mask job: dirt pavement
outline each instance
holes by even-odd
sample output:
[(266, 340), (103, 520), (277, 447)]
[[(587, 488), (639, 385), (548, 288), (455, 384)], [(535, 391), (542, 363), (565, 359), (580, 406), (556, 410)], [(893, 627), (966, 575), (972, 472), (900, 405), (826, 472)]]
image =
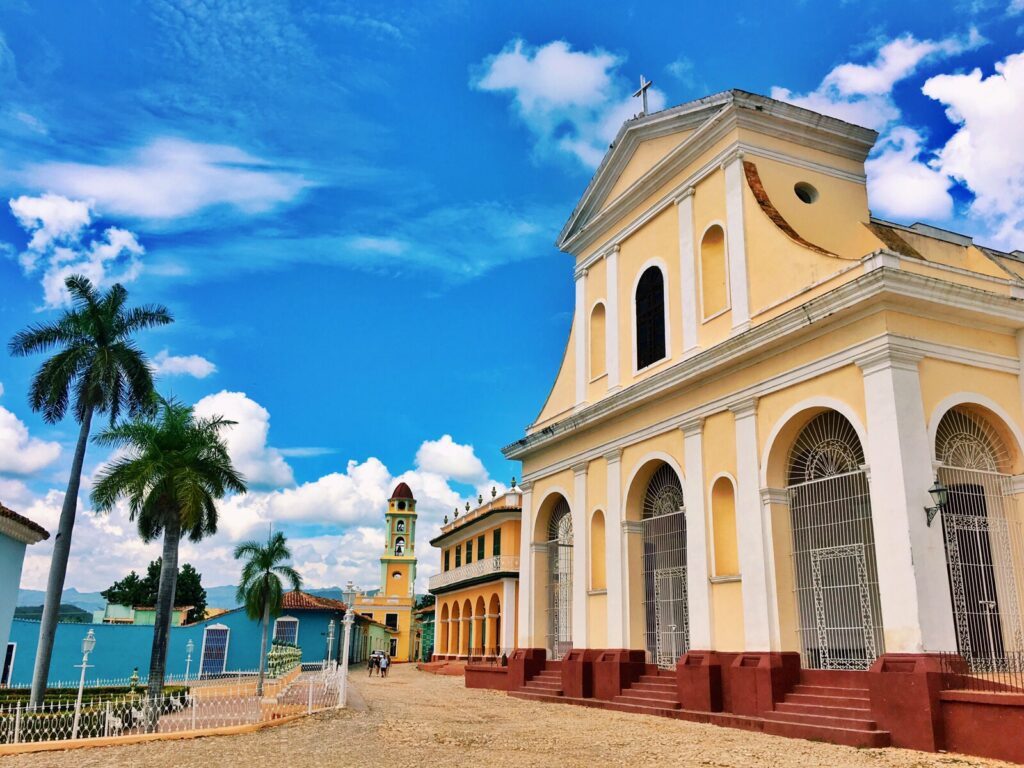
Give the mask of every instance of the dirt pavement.
[(330, 768), (356, 766), (399, 768), (470, 766), (481, 768), (530, 768), (538, 766), (593, 768), (600, 766), (663, 766), (829, 768), (898, 766), (904, 768), (1003, 766), (1008, 764), (948, 754), (929, 754), (896, 749), (862, 750), (672, 720), (563, 705), (542, 704), (510, 698), (499, 692), (465, 690), (462, 678), (433, 676), (408, 665), (397, 665), (388, 679), (366, 678), (365, 671), (353, 670), (352, 683), (366, 708), (320, 714), (298, 722), (252, 734), (0, 758), (0, 768), (105, 768), (109, 766), (238, 768)]

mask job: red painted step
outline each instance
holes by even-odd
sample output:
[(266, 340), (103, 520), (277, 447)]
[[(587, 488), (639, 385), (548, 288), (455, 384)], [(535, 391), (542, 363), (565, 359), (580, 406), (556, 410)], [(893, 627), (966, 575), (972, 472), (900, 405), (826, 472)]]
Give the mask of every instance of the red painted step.
[(874, 748), (891, 746), (891, 735), (885, 731), (841, 728), (803, 723), (766, 720), (764, 726), (764, 732), (768, 734), (821, 741), (862, 748)]
[(823, 715), (838, 717), (870, 719), (871, 712), (870, 708), (857, 708), (853, 707), (808, 705), (800, 704), (785, 701), (776, 705), (775, 711), (788, 714)]
[(858, 708), (870, 709), (870, 699), (866, 697), (862, 698), (858, 697), (838, 697), (807, 694), (790, 693), (783, 699), (787, 702), (810, 705), (827, 706), (844, 706)]

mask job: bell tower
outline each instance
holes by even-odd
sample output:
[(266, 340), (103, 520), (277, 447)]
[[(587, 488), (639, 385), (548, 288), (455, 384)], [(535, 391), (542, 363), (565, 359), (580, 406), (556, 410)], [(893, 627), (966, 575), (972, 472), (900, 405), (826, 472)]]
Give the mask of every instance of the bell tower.
[(415, 532), (417, 515), (416, 510), (416, 502), (408, 485), (402, 481), (394, 490), (388, 502), (388, 508), (385, 517), (385, 550), (381, 560), (381, 576), (382, 592), (386, 597), (413, 598), (416, 575)]

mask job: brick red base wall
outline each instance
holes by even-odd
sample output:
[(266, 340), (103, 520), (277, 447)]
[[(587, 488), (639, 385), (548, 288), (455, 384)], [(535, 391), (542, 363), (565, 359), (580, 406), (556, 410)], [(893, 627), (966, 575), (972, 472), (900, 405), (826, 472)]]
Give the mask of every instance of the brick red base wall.
[(471, 664), (466, 666), (465, 673), (465, 684), (467, 688), (501, 690), (507, 691), (509, 683), (508, 667), (504, 667), (492, 665), (479, 665)]
[(1024, 694), (987, 693), (964, 691), (945, 691), (940, 694), (941, 718), (945, 739), (945, 750), (1020, 763), (1024, 763)]

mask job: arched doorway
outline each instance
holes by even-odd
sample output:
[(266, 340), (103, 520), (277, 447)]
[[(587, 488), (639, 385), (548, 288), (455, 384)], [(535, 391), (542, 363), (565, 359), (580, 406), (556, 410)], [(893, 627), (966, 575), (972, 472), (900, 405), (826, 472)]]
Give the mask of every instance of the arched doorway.
[(652, 662), (663, 668), (674, 668), (679, 657), (687, 651), (689, 642), (686, 557), (686, 524), (683, 492), (679, 478), (671, 466), (664, 464), (650, 478), (644, 496), (642, 511), (644, 602), (646, 629), (646, 649)]
[(803, 666), (817, 669), (866, 670), (884, 649), (872, 516), (863, 447), (851, 423), (836, 411), (825, 411), (812, 418), (799, 433), (790, 452), (787, 467), (795, 589)]
[(550, 659), (560, 660), (572, 646), (572, 577), (573, 555), (573, 530), (569, 503), (562, 497), (551, 512), (548, 528), (548, 618), (547, 647)]
[(1020, 595), (1015, 569), (1021, 558), (1020, 526), (1015, 513), (1010, 468), (1010, 454), (1003, 439), (985, 416), (964, 407), (955, 407), (944, 414), (936, 431), (936, 456), (940, 464), (937, 477), (948, 490), (948, 502), (942, 514), (943, 535), (958, 649), (974, 671), (990, 671), (1006, 667), (1008, 653), (1024, 650), (1020, 613)]

